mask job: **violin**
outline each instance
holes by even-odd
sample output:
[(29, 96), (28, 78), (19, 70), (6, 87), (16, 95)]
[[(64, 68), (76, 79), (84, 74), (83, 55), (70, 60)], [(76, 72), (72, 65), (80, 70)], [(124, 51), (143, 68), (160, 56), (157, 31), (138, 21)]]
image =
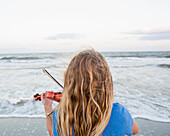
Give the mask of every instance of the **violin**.
[[(62, 93), (60, 92), (55, 92), (49, 91), (45, 93), (44, 94), (45, 98), (47, 98), (57, 102), (60, 102), (62, 95)], [(41, 95), (44, 95), (42, 94), (37, 94), (39, 93), (35, 94), (33, 98), (34, 98), (35, 101), (39, 100), (40, 102), (41, 100)]]
[[(54, 101), (59, 102), (60, 102), (62, 95), (62, 93), (60, 92), (46, 91), (48, 92), (44, 93), (45, 98), (48, 98)], [(47, 70), (43, 69), (42, 69), (44, 73), (56, 83), (63, 89), (63, 87), (48, 71)], [(44, 95), (42, 94), (37, 94), (39, 93), (35, 94), (33, 98), (34, 98), (35, 101), (40, 100), (41, 102), (41, 95)]]

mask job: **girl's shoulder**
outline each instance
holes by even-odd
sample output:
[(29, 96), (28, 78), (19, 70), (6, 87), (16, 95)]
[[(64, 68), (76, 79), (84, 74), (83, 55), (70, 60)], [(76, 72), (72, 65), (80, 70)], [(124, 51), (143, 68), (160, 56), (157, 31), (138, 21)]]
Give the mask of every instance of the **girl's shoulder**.
[(129, 112), (122, 104), (118, 103), (113, 103), (112, 111), (111, 114), (109, 122), (105, 129), (103, 133), (103, 135), (108, 135), (113, 136), (111, 135), (115, 136), (116, 134), (116, 136), (123, 135), (128, 134), (126, 135), (131, 135), (132, 133), (133, 120)]
[(121, 109), (125, 107), (121, 104), (119, 103), (113, 103), (113, 108), (116, 109)]
[(119, 114), (117, 115), (122, 114), (123, 115), (126, 110), (127, 112), (127, 110), (122, 104), (118, 103), (113, 103), (112, 112), (112, 114)]
[(117, 103), (113, 103), (113, 105), (111, 115), (111, 119), (115, 119), (113, 120), (118, 119), (120, 120), (118, 121), (122, 120), (127, 119), (132, 119), (132, 118), (127, 108), (122, 105), (123, 104)]

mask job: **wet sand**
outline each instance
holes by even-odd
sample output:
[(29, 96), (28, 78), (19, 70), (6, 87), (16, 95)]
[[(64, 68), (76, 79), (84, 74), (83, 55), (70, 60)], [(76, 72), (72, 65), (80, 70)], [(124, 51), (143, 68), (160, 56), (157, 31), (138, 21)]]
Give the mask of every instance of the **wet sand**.
[(139, 127), (139, 133), (136, 135), (141, 136), (170, 136), (170, 122), (167, 123), (163, 122), (151, 121), (146, 119), (139, 118), (135, 119), (135, 120)]
[(45, 118), (0, 118), (0, 136), (48, 136), (47, 128), (46, 127), (46, 122)]
[[(46, 122), (45, 118), (0, 118), (0, 136), (49, 136), (47, 130), (46, 126)], [(141, 136), (170, 136), (170, 123), (166, 123), (162, 122), (152, 121), (140, 118), (135, 119), (139, 127), (139, 133), (136, 135)]]

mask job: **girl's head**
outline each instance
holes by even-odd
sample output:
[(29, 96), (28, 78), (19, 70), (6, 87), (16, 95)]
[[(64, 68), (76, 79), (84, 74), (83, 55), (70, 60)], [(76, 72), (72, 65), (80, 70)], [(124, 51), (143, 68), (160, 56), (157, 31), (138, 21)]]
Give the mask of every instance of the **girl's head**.
[(113, 102), (113, 86), (112, 77), (109, 68), (105, 59), (101, 54), (93, 50), (85, 50), (76, 55), (71, 61), (65, 73), (64, 80), (64, 85), (63, 96), (58, 108), (57, 119), (58, 124), (57, 125), (57, 130), (58, 134), (63, 135), (72, 135), (74, 132), (74, 135), (101, 135), (109, 120), (111, 113), (112, 106)]

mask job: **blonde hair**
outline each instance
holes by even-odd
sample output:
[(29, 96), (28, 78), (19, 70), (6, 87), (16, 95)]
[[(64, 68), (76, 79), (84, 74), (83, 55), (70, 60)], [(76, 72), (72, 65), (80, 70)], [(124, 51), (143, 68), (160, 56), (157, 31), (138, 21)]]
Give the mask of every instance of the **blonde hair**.
[(57, 109), (57, 126), (54, 126), (57, 130), (58, 135), (63, 136), (73, 136), (71, 135), (78, 136), (97, 136), (101, 135), (108, 123), (110, 118), (113, 102), (113, 86), (112, 77), (109, 68), (105, 59), (101, 54), (93, 50), (85, 50), (76, 55), (71, 61), (65, 73), (64, 80), (64, 86), (63, 95)]

